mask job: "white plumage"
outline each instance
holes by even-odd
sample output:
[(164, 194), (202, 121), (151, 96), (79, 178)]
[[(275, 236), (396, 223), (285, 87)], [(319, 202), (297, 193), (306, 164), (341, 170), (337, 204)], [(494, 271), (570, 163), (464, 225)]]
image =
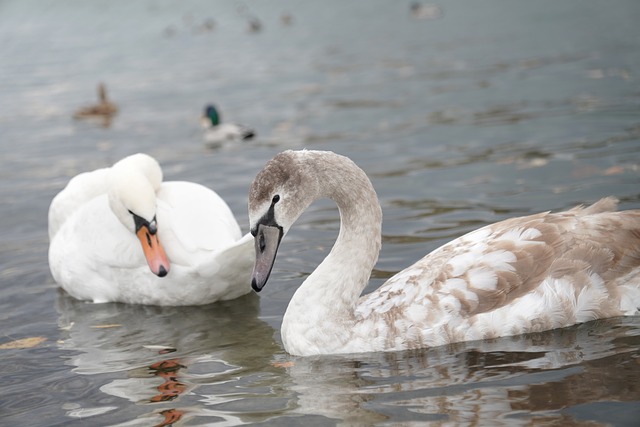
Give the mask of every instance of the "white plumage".
[(162, 182), (162, 172), (156, 160), (146, 154), (136, 154), (120, 161), (113, 166), (78, 175), (53, 199), (49, 211), (49, 265), (55, 281), (75, 298), (97, 302), (118, 302), (160, 305), (196, 305), (234, 298), (248, 293), (251, 268), (254, 258), (251, 235), (241, 236), (240, 229), (229, 207), (215, 192), (201, 185), (188, 182)]
[(337, 203), (341, 218), (340, 232), (331, 252), (295, 293), (284, 316), (281, 334), (286, 351), (296, 355), (401, 350), (548, 330), (600, 318), (637, 314), (640, 306), (640, 210), (615, 212), (617, 200), (607, 197), (589, 207), (578, 207), (565, 212), (543, 213), (502, 221), (469, 233), (437, 249), (394, 276), (372, 293), (361, 296), (377, 259), (381, 244), (381, 211), (374, 189), (363, 171), (347, 158), (330, 152), (306, 151), (285, 151), (270, 161), (254, 180), (249, 193), (250, 226), (256, 240), (257, 256), (252, 286), (258, 291), (266, 284), (281, 239), (299, 216), (315, 200), (326, 196)]

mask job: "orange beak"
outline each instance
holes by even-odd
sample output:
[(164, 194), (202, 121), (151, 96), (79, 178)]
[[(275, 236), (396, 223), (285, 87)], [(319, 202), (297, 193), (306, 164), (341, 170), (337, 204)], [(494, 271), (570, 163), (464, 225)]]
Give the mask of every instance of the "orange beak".
[(137, 231), (136, 234), (141, 244), (145, 257), (150, 268), (153, 273), (160, 277), (163, 277), (167, 275), (170, 269), (170, 263), (163, 248), (158, 239), (158, 233), (151, 234), (147, 226), (140, 226)]

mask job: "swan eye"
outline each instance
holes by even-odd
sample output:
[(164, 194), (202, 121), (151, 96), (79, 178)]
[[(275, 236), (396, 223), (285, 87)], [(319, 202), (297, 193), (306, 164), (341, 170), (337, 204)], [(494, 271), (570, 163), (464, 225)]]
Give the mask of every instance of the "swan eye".
[(280, 199), (280, 196), (277, 194), (273, 196), (272, 200), (272, 204), (273, 204), (277, 203)]
[(155, 235), (157, 232), (157, 223), (155, 217), (154, 218), (148, 225), (149, 232), (153, 235)]

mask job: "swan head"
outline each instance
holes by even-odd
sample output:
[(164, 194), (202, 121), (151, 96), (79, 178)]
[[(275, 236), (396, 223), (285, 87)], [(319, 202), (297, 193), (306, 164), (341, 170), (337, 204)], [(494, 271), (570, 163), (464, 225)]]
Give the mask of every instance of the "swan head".
[(169, 273), (170, 263), (158, 237), (158, 225), (156, 217), (156, 193), (159, 189), (162, 182), (162, 172), (156, 160), (145, 154), (135, 154), (120, 161), (113, 166), (109, 173), (109, 184), (108, 199), (111, 210), (118, 219), (129, 231), (137, 236), (150, 269), (156, 275), (163, 277)]
[(297, 219), (312, 202), (322, 196), (320, 191), (321, 187), (314, 171), (318, 166), (317, 159), (322, 156), (322, 152), (309, 151), (305, 150), (299, 151), (288, 150), (279, 154), (269, 161), (256, 177), (251, 185), (249, 195), (249, 215), (250, 229), (255, 241), (256, 259), (253, 274), (252, 287), (257, 293), (263, 288), (268, 279), (272, 269), (280, 242), (283, 237)]
[(201, 120), (204, 127), (211, 127), (219, 125), (221, 121), (221, 117), (217, 109), (214, 104), (210, 104), (205, 107), (204, 113)]

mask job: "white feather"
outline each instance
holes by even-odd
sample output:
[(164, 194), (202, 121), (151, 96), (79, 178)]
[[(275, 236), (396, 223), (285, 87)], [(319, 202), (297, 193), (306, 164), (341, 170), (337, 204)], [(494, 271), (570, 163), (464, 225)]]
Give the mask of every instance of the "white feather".
[[(214, 192), (198, 184), (186, 182), (157, 182), (157, 192), (145, 195), (132, 193), (136, 189), (154, 187), (131, 185), (130, 180), (108, 179), (110, 173), (143, 178), (150, 173), (162, 177), (156, 161), (147, 156), (137, 155), (124, 159), (111, 169), (102, 169), (77, 176), (53, 199), (49, 211), (49, 233), (51, 237), (49, 252), (49, 262), (52, 275), (59, 285), (75, 298), (97, 302), (118, 302), (160, 305), (197, 305), (240, 296), (250, 292), (250, 272), (255, 258), (252, 238), (249, 234), (242, 239), (240, 228), (227, 204)], [(171, 264), (167, 277), (159, 277), (152, 273), (143, 254), (141, 244), (133, 232), (133, 218), (120, 218), (113, 210), (107, 194), (114, 185), (122, 185), (118, 190), (111, 193), (136, 201), (151, 200), (151, 209), (157, 217), (159, 239)], [(150, 164), (155, 164), (158, 170), (141, 173)], [(131, 215), (125, 210), (124, 217)]]

